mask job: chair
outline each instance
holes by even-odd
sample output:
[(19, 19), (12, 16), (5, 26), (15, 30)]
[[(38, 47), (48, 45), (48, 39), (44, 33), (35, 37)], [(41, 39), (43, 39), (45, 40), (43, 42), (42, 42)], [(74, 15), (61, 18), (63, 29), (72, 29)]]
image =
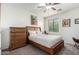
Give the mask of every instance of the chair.
[(73, 37), (74, 38), (72, 38), (75, 43), (74, 47), (75, 47), (79, 48), (79, 39), (77, 39)]

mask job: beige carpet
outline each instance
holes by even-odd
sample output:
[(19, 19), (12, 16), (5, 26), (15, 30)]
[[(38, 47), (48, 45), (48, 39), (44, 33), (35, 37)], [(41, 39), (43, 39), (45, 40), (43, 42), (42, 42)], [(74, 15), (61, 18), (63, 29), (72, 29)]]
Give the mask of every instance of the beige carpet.
[[(40, 49), (33, 46), (29, 44), (29, 45), (26, 46), (12, 51), (5, 51), (0, 54), (4, 55), (49, 55), (47, 53), (41, 50)], [(79, 49), (78, 49), (75, 47), (71, 45), (67, 44), (65, 44), (65, 47), (61, 49), (58, 53), (55, 54), (58, 55), (79, 55)]]

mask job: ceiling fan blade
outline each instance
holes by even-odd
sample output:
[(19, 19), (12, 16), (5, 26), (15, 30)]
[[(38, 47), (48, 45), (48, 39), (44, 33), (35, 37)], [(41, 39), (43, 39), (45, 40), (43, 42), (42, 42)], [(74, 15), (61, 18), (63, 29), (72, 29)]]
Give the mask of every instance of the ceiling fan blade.
[(38, 8), (44, 8), (46, 6), (38, 6)]
[(51, 8), (52, 10), (56, 10), (56, 8), (52, 7)]
[(53, 3), (53, 5), (56, 5), (61, 3)]
[(46, 6), (54, 5), (61, 4), (59, 3), (46, 3), (45, 2)]

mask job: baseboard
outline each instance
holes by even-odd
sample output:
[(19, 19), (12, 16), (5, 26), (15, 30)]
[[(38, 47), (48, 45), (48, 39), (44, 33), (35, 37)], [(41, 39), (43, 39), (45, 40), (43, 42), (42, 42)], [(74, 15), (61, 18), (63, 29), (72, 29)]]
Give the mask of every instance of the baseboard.
[(1, 49), (1, 51), (9, 51), (9, 49), (7, 48), (5, 49)]

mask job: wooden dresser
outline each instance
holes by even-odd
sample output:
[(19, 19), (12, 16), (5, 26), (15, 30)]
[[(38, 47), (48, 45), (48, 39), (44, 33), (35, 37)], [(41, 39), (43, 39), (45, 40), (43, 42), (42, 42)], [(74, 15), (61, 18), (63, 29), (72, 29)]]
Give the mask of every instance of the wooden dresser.
[(26, 35), (26, 29), (23, 27), (10, 27), (10, 45), (9, 49), (11, 50), (21, 47), (25, 46), (27, 44)]

